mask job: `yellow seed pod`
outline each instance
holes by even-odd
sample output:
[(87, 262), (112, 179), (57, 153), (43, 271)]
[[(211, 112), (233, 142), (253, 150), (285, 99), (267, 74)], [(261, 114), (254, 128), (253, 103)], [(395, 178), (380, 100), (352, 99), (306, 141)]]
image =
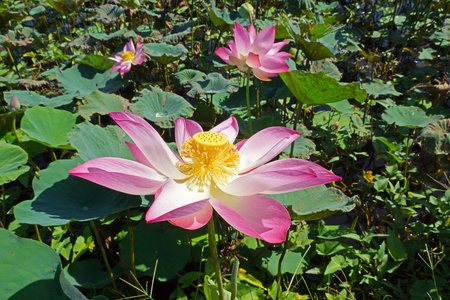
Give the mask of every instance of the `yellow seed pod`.
[(228, 138), (223, 134), (215, 132), (201, 132), (194, 134), (192, 138), (195, 142), (204, 146), (213, 147), (219, 147), (224, 145), (228, 142)]

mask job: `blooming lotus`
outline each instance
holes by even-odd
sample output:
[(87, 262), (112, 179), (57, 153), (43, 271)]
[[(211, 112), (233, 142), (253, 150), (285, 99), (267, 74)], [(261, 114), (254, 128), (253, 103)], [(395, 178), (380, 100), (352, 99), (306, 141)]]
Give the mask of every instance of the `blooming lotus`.
[(110, 72), (111, 73), (118, 71), (122, 75), (130, 71), (132, 65), (138, 65), (143, 63), (145, 59), (145, 54), (141, 53), (144, 44), (142, 42), (138, 41), (135, 48), (131, 37), (130, 41), (124, 46), (123, 53), (121, 52), (116, 54), (115, 57), (109, 57), (110, 60), (116, 61)]
[(283, 127), (271, 127), (260, 131), (247, 140), (233, 144), (239, 131), (236, 119), (232, 117), (208, 131), (203, 131), (200, 125), (193, 121), (179, 118), (175, 122), (175, 140), (180, 156), (169, 148), (156, 130), (143, 119), (130, 113), (115, 112), (110, 114), (115, 121), (130, 137), (135, 144), (126, 142), (136, 161), (113, 157), (104, 157), (91, 160), (69, 171), (71, 175), (77, 176), (118, 191), (136, 195), (155, 194), (155, 199), (146, 215), (146, 222), (168, 221), (177, 226), (188, 229), (196, 229), (205, 225), (211, 218), (213, 209), (232, 226), (242, 233), (273, 243), (283, 242), (291, 223), (289, 214), (285, 207), (275, 200), (262, 195), (285, 193), (340, 180), (340, 178), (318, 165), (308, 161), (299, 159), (286, 159), (269, 162), (299, 136), (299, 132)]
[(231, 65), (236, 65), (241, 71), (245, 72), (250, 68), (258, 79), (265, 81), (270, 81), (269, 77), (277, 76), (279, 73), (288, 71), (289, 67), (285, 60), (292, 56), (286, 52), (280, 52), (281, 48), (287, 43), (283, 42), (274, 43), (275, 37), (275, 26), (267, 28), (256, 34), (255, 27), (251, 24), (248, 31), (242, 26), (235, 21), (235, 28), (233, 29), (235, 40), (228, 42), (229, 49), (223, 46), (214, 52), (227, 63)]

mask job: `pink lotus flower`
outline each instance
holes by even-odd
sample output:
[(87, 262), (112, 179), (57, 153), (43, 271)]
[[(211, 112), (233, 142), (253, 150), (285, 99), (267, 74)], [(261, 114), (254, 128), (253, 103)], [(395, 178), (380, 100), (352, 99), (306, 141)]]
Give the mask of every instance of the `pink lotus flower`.
[(236, 65), (241, 71), (245, 72), (250, 68), (258, 79), (265, 81), (270, 81), (269, 77), (277, 76), (280, 73), (288, 71), (289, 67), (285, 60), (292, 56), (286, 52), (279, 52), (286, 42), (274, 43), (275, 37), (275, 27), (273, 26), (265, 29), (257, 34), (253, 25), (251, 24), (248, 31), (242, 26), (235, 21), (235, 28), (233, 29), (235, 40), (227, 43), (230, 48), (222, 47), (215, 51), (218, 56), (227, 63), (231, 65)]
[(116, 61), (110, 72), (111, 73), (118, 71), (122, 75), (130, 71), (132, 65), (138, 65), (143, 63), (145, 59), (145, 54), (141, 53), (144, 44), (142, 42), (138, 41), (135, 48), (131, 37), (130, 42), (126, 43), (122, 52), (116, 54), (115, 57), (109, 57), (110, 60)]
[(236, 119), (232, 117), (206, 132), (194, 121), (177, 118), (175, 125), (175, 138), (180, 156), (171, 151), (157, 131), (140, 117), (129, 113), (117, 112), (109, 114), (116, 122), (131, 138), (135, 144), (127, 143), (136, 161), (113, 157), (96, 158), (68, 171), (72, 175), (77, 176), (118, 191), (135, 195), (156, 194), (155, 199), (146, 215), (146, 222), (168, 221), (177, 226), (187, 229), (196, 229), (205, 225), (211, 218), (213, 209), (232, 226), (243, 233), (273, 243), (283, 242), (291, 224), (289, 214), (285, 207), (275, 200), (262, 195), (284, 193), (332, 182), (342, 179), (316, 164), (300, 159), (286, 159), (270, 162), (275, 157), (299, 136), (299, 132), (283, 127), (272, 127), (260, 131), (250, 138), (233, 145), (239, 130)]

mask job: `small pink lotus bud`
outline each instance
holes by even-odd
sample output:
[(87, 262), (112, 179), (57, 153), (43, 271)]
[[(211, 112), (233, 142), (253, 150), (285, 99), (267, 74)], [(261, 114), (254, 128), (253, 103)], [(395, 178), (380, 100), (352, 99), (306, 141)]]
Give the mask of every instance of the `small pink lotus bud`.
[(20, 110), (20, 103), (16, 95), (13, 95), (13, 96), (9, 102), (8, 105), (8, 109), (11, 111), (15, 111)]

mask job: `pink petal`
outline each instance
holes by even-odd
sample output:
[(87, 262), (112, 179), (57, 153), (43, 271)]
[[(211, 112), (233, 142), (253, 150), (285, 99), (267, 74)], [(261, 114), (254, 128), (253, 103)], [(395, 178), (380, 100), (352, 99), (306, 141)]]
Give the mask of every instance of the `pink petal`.
[(275, 37), (275, 28), (276, 27), (272, 26), (268, 28), (266, 28), (256, 35), (255, 39), (251, 46), (250, 51), (261, 56), (265, 55), (266, 54), (272, 49), (274, 43)]
[(197, 123), (194, 121), (186, 119), (180, 117), (176, 119), (175, 124), (175, 139), (177, 146), (179, 152), (181, 152), (181, 146), (190, 138), (196, 133), (201, 132), (203, 131), (202, 127)]
[(259, 58), (259, 55), (255, 54), (252, 52), (250, 52), (246, 60), (246, 64), (251, 68), (259, 68), (261, 65)]
[(110, 73), (113, 73), (117, 71), (118, 72), (121, 68), (121, 63), (117, 63), (115, 64), (114, 64), (110, 71)]
[(125, 142), (133, 156), (137, 162), (145, 165), (149, 167), (154, 169), (154, 168), (145, 156), (136, 145), (133, 144), (126, 141)]
[(253, 24), (250, 24), (249, 29), (249, 33), (250, 41), (251, 45), (254, 41), (256, 37), (256, 32), (255, 28)]
[(143, 195), (154, 194), (164, 183), (166, 179), (155, 170), (137, 162), (121, 158), (111, 157), (104, 157), (91, 160), (69, 171), (69, 174), (75, 176), (82, 178), (114, 190), (133, 195)]
[(221, 47), (215, 51), (216, 56), (217, 55), (224, 61), (228, 64), (232, 65), (233, 64), (229, 59), (229, 58), (232, 53), (233, 52), (229, 49), (225, 47)]
[(289, 213), (283, 205), (273, 199), (257, 195), (245, 197), (237, 197), (226, 194), (218, 189), (214, 189), (213, 196), (210, 200), (210, 203), (220, 216), (233, 227), (243, 233), (266, 241), (270, 243), (280, 243), (285, 240), (287, 232), (291, 225)]
[(289, 67), (285, 60), (275, 56), (266, 56), (261, 59), (261, 65), (260, 70), (272, 73), (280, 73), (288, 71)]
[(257, 194), (274, 194), (285, 193), (299, 190), (340, 180), (342, 179), (324, 168), (314, 163), (305, 160), (297, 159), (284, 159), (268, 163), (243, 176), (237, 178), (225, 186), (219, 188), (229, 194), (237, 196), (247, 196)]
[(166, 183), (162, 188), (160, 192), (146, 214), (146, 221), (150, 223), (154, 222), (163, 221), (185, 217), (198, 213), (204, 209), (208, 202), (210, 197), (209, 191), (201, 192), (193, 192), (188, 189), (185, 184), (175, 182), (173, 179), (169, 178)]
[(270, 81), (272, 80), (268, 77), (273, 77), (279, 75), (276, 73), (271, 73), (265, 72), (259, 69), (252, 69), (253, 73), (255, 76), (257, 78), (262, 81)]
[(218, 132), (223, 134), (226, 135), (230, 143), (234, 143), (235, 139), (237, 136), (239, 132), (239, 127), (237, 121), (234, 117), (229, 117), (228, 119), (222, 122), (214, 127), (209, 131), (214, 132)]
[(123, 75), (131, 70), (131, 66), (132, 66), (131, 62), (127, 61), (128, 62), (122, 62), (120, 66), (119, 72), (122, 76)]
[(274, 43), (272, 47), (266, 55), (269, 56), (277, 54), (287, 43), (285, 42), (277, 42), (279, 43)]
[(135, 60), (133, 64), (133, 65), (137, 65), (142, 64), (145, 60), (145, 54), (141, 53), (138, 55), (137, 55)]
[(244, 72), (248, 70), (248, 66), (247, 68), (245, 61), (245, 58), (239, 58), (232, 56), (230, 56), (229, 59), (233, 65), (236, 65), (240, 70)]
[(243, 173), (261, 165), (271, 160), (282, 151), (296, 139), (300, 136), (297, 131), (283, 127), (269, 127), (258, 132), (251, 137), (239, 150), (240, 158), (240, 166), (239, 173)]
[(274, 53), (273, 57), (281, 58), (282, 60), (286, 60), (290, 58), (292, 58), (292, 57), (289, 53), (285, 52), (279, 52), (275, 54)]
[(231, 50), (232, 51), (231, 56), (239, 57), (237, 56), (239, 56), (239, 52), (237, 51), (236, 44), (232, 41), (230, 41), (227, 43)]
[(200, 211), (196, 213), (183, 217), (175, 219), (168, 220), (171, 224), (184, 228), (184, 229), (193, 230), (203, 227), (210, 219), (212, 215), (213, 209), (212, 211), (212, 207), (208, 202), (207, 205)]
[(135, 51), (136, 53), (135, 48), (131, 37), (130, 40), (124, 47), (123, 53), (124, 52), (125, 52), (129, 51), (133, 53), (134, 55)]
[(237, 22), (235, 22), (235, 27), (233, 31), (235, 36), (235, 42), (238, 53), (245, 57), (247, 56), (251, 45), (250, 42), (250, 37), (248, 31), (241, 25)]
[(179, 171), (175, 166), (179, 159), (170, 149), (155, 129), (142, 118), (130, 113), (120, 112), (113, 112), (109, 114), (123, 130), (128, 134), (135, 144), (145, 156), (154, 168), (164, 175), (177, 179), (183, 179), (187, 177)]
[(137, 41), (136, 48), (136, 54), (137, 54), (141, 53), (142, 49), (144, 45), (145, 44), (139, 41)]

